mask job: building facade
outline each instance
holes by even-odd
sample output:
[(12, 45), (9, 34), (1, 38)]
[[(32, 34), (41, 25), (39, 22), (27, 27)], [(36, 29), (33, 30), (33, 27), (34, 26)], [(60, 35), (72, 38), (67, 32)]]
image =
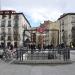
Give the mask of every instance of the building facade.
[(75, 42), (74, 44), (75, 40), (75, 13), (66, 13), (62, 15), (61, 15), (59, 19), (58, 19), (60, 26), (60, 43), (66, 43), (64, 44), (71, 46), (69, 45), (74, 45), (75, 47)]
[(44, 31), (45, 36), (44, 39), (45, 37), (44, 42), (47, 46), (48, 45), (54, 44), (52, 45), (57, 46), (59, 43), (59, 25), (57, 21), (55, 22), (50, 21), (48, 20), (49, 21), (44, 21), (44, 23), (39, 26), (42, 27), (47, 31)]
[[(23, 13), (18, 13), (12, 10), (1, 10), (0, 13), (0, 45), (3, 46), (4, 44), (4, 39), (5, 41), (5, 45), (8, 46), (11, 44), (15, 47), (17, 46), (17, 47), (21, 45), (23, 45), (23, 34), (24, 30), (29, 28), (30, 30), (31, 26), (27, 19), (26, 18)], [(26, 37), (25, 36), (24, 40), (27, 38), (30, 38), (30, 33), (28, 32), (24, 33), (26, 34)]]

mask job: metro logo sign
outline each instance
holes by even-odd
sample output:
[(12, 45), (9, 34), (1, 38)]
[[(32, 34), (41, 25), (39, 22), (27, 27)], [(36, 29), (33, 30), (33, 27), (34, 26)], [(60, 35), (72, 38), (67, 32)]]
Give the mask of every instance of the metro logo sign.
[(42, 33), (46, 30), (45, 29), (40, 27), (41, 28), (37, 28), (37, 30), (38, 32)]

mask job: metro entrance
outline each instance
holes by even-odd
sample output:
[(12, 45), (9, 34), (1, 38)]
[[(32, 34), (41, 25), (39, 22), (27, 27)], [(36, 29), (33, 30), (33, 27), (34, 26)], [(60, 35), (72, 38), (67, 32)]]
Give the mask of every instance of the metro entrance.
[(52, 46), (55, 47), (59, 45), (59, 30), (53, 29), (44, 29), (46, 30), (35, 28), (37, 29), (33, 29), (29, 30), (28, 29), (24, 30), (23, 35), (23, 46), (27, 45), (26, 44), (25, 40), (26, 41), (26, 32), (29, 32), (30, 33), (30, 37), (28, 38), (27, 39), (29, 39), (30, 43), (34, 44), (32, 43), (34, 43), (37, 49), (38, 48), (48, 48), (48, 46)]
[[(17, 50), (17, 60), (20, 60), (22, 63), (24, 60), (24, 63), (56, 63), (61, 62), (61, 64), (63, 59), (64, 64), (65, 62), (64, 61), (69, 62), (70, 56), (70, 50), (67, 48), (61, 48), (57, 47), (59, 48), (56, 47), (59, 45), (59, 30), (51, 29), (53, 30), (45, 29), (46, 30), (35, 28), (37, 29), (25, 30), (24, 29), (23, 36), (23, 45), (27, 48), (22, 48), (19, 50)], [(26, 34), (29, 34), (30, 32), (30, 37), (28, 38)]]

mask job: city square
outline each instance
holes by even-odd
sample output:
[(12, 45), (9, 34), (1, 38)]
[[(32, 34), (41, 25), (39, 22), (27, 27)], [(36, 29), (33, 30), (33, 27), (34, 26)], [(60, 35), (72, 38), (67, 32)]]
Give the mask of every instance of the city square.
[(75, 75), (75, 52), (73, 51), (71, 51), (71, 56), (72, 64), (53, 64), (55, 65), (49, 64), (45, 64), (39, 65), (41, 64), (36, 65), (38, 64), (34, 65), (36, 64), (33, 65), (29, 64), (31, 65), (21, 64), (10, 64), (10, 62), (8, 63), (6, 63), (1, 60), (0, 61), (0, 75), (14, 75), (12, 74), (17, 75), (39, 75), (37, 74), (42, 75), (61, 75), (59, 74), (64, 75)]
[(64, 1), (66, 0), (51, 0), (53, 1), (47, 0), (30, 0), (32, 1), (26, 0), (4, 0), (0, 0), (0, 75), (75, 75), (75, 3), (74, 5), (75, 1), (74, 0), (70, 1), (72, 0)]

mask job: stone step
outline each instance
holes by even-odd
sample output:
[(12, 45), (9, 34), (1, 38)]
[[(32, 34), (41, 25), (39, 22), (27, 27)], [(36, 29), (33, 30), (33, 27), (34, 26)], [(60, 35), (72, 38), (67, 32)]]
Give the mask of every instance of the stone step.
[(15, 60), (11, 63), (18, 64), (69, 64), (73, 62), (70, 60), (65, 61), (61, 60), (29, 60), (23, 61)]

